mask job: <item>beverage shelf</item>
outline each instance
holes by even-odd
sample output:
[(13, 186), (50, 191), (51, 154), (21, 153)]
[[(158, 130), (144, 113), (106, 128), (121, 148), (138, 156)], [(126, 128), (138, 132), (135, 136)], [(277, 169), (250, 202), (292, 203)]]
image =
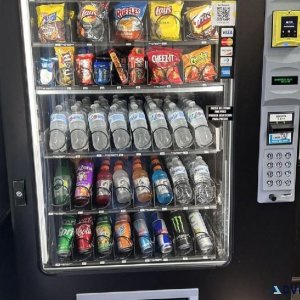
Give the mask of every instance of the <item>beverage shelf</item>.
[(85, 95), (90, 94), (105, 94), (109, 93), (120, 94), (144, 94), (163, 93), (167, 92), (172, 93), (200, 92), (224, 92), (224, 84), (219, 82), (203, 83), (199, 83), (192, 84), (173, 85), (161, 86), (152, 86), (148, 85), (134, 86), (126, 86), (116, 85), (112, 86), (108, 85), (98, 86), (94, 85), (90, 86), (56, 86), (46, 87), (36, 86), (36, 95), (53, 95), (76, 94), (81, 94)]
[(217, 209), (217, 205), (215, 201), (211, 204), (200, 205), (180, 206), (167, 206), (145, 207), (141, 207), (121, 209), (93, 209), (87, 210), (89, 209), (83, 210), (50, 210), (49, 208), (48, 215), (51, 216), (74, 215), (90, 214), (94, 215), (105, 214), (112, 214), (123, 213), (128, 212), (126, 213), (141, 212), (168, 211), (178, 211), (203, 210), (213, 210)]

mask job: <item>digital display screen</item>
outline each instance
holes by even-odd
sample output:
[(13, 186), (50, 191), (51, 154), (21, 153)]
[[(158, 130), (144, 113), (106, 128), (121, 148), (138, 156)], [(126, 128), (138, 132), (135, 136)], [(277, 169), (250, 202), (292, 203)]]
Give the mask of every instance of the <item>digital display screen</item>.
[(298, 83), (298, 76), (272, 76), (272, 85), (297, 85)]
[(286, 17), (282, 17), (281, 22), (281, 38), (292, 37), (297, 37), (297, 31), (298, 17), (296, 16), (288, 16)]

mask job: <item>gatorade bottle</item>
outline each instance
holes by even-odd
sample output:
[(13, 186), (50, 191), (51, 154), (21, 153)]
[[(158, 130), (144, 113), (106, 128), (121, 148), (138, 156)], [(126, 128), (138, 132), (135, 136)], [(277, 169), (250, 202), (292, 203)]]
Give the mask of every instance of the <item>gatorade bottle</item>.
[(97, 185), (96, 198), (96, 202), (99, 207), (105, 207), (110, 204), (111, 198), (112, 179), (112, 175), (110, 171), (110, 163), (109, 159), (105, 159), (102, 163), (98, 173), (97, 176)]
[(133, 163), (133, 172), (132, 176), (135, 189), (136, 195), (138, 201), (143, 203), (148, 202), (150, 202), (152, 198), (152, 194), (150, 182), (149, 177), (147, 172), (143, 169), (142, 164), (140, 159), (135, 159)]

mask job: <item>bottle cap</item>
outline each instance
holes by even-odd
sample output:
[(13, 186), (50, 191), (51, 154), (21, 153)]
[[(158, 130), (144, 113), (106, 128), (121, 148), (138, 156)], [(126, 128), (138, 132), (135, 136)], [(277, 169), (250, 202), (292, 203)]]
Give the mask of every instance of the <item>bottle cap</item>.
[(119, 170), (123, 169), (124, 164), (123, 161), (119, 160), (117, 161), (116, 162), (114, 168), (115, 172), (117, 170)]
[(162, 168), (160, 164), (157, 164), (153, 166), (153, 170), (155, 171), (158, 170), (162, 170)]
[(142, 169), (142, 164), (140, 163), (135, 163), (133, 166), (133, 170), (140, 169)]
[(100, 169), (102, 171), (109, 171), (109, 165), (102, 165)]

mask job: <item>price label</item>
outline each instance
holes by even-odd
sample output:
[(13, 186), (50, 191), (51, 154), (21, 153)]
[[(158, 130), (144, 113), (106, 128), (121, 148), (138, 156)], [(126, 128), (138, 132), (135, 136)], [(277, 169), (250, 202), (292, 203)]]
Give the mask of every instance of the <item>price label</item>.
[(183, 261), (188, 261), (190, 259), (187, 257), (183, 257), (183, 259), (182, 257)]
[(122, 260), (122, 264), (126, 264), (128, 262), (126, 260)]
[(82, 215), (83, 213), (83, 211), (78, 211), (78, 215)]
[(163, 258), (163, 262), (164, 261), (166, 262), (170, 260), (167, 258)]
[(104, 212), (104, 210), (99, 210), (98, 212), (99, 214), (103, 214)]
[(101, 265), (105, 264), (105, 261), (100, 261), (100, 265)]
[(82, 262), (82, 265), (85, 266), (87, 265), (87, 262)]
[(100, 90), (104, 90), (106, 88), (104, 86), (100, 86), (99, 88)]
[(121, 213), (124, 213), (128, 210), (125, 209), (121, 209)]
[(117, 86), (118, 91), (119, 90), (123, 88), (121, 86)]
[(167, 211), (169, 209), (166, 207), (162, 207), (162, 211)]

